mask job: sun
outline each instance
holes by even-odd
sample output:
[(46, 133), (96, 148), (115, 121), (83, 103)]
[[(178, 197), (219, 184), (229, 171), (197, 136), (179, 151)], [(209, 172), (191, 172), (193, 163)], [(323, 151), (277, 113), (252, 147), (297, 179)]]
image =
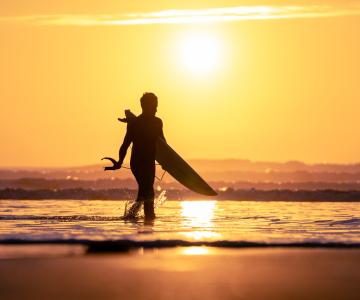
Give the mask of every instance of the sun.
[(182, 65), (189, 71), (193, 74), (198, 75), (204, 75), (209, 74), (215, 70), (219, 66), (221, 58), (221, 42), (218, 37), (214, 35), (202, 33), (196, 33), (184, 37), (179, 47), (180, 51), (180, 61)]

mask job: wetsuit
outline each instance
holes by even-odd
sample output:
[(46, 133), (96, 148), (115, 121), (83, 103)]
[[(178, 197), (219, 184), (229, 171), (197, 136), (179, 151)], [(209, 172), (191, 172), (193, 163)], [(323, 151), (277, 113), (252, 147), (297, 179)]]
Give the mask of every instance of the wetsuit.
[(156, 144), (158, 137), (162, 138), (165, 140), (162, 128), (163, 127), (161, 119), (151, 115), (140, 114), (135, 120), (128, 123), (127, 131), (122, 148), (120, 151), (126, 151), (131, 142), (133, 143), (130, 164), (132, 172), (134, 175), (138, 184), (138, 192), (137, 201), (153, 202), (154, 198), (154, 191), (153, 187), (155, 175), (155, 166)]

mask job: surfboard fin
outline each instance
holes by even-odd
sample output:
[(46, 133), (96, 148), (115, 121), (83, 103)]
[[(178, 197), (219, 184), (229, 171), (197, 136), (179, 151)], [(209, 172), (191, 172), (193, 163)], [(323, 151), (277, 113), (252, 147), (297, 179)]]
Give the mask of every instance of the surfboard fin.
[(111, 170), (115, 170), (120, 169), (121, 166), (119, 164), (116, 160), (110, 157), (105, 157), (100, 160), (110, 160), (113, 164), (113, 166), (108, 167), (104, 167), (104, 171)]
[(125, 123), (128, 123), (128, 119), (126, 118), (118, 118), (118, 121)]

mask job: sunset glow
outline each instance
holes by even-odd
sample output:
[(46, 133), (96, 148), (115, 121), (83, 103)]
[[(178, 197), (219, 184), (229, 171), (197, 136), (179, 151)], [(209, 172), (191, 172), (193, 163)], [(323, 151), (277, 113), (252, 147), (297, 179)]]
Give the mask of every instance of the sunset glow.
[(181, 63), (192, 73), (201, 76), (205, 76), (209, 73), (214, 72), (221, 60), (222, 54), (220, 50), (221, 46), (219, 41), (214, 37), (210, 35), (202, 34), (194, 34), (187, 37), (181, 42), (183, 43), (180, 47)]
[(140, 1), (119, 4), (116, 0), (101, 2), (70, 1), (52, 2), (37, 1), (31, 5), (25, 0), (4, 1), (0, 21), (0, 31), (4, 42), (0, 48), (0, 101), (3, 108), (0, 112), (1, 132), (0, 166), (76, 166), (97, 164), (104, 154), (116, 157), (125, 127), (116, 120), (123, 115), (124, 109), (130, 109), (136, 114), (140, 113), (139, 97), (146, 91), (154, 92), (159, 98), (158, 116), (163, 120), (165, 137), (184, 159), (201, 158), (211, 159), (238, 158), (259, 161), (281, 161), (296, 160), (312, 163), (322, 162), (351, 163), (359, 161), (360, 141), (354, 137), (354, 130), (360, 126), (359, 112), (360, 26), (360, 6), (352, 1), (324, 1), (316, 5), (307, 0), (295, 5), (293, 1), (268, 1), (264, 3), (225, 2), (202, 1), (201, 5), (180, 1)]

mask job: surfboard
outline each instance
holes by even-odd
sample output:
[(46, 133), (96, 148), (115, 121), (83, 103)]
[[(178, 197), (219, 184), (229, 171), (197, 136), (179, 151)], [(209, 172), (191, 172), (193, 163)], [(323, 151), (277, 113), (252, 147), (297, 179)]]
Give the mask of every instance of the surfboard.
[[(158, 138), (157, 144), (156, 155), (156, 160), (162, 167), (162, 168), (181, 184), (191, 190), (197, 193), (208, 196), (213, 196), (218, 194), (214, 190), (193, 168), (162, 138)], [(125, 122), (130, 122), (136, 118), (136, 115), (129, 110), (125, 110), (126, 119), (119, 119), (120, 121)]]

